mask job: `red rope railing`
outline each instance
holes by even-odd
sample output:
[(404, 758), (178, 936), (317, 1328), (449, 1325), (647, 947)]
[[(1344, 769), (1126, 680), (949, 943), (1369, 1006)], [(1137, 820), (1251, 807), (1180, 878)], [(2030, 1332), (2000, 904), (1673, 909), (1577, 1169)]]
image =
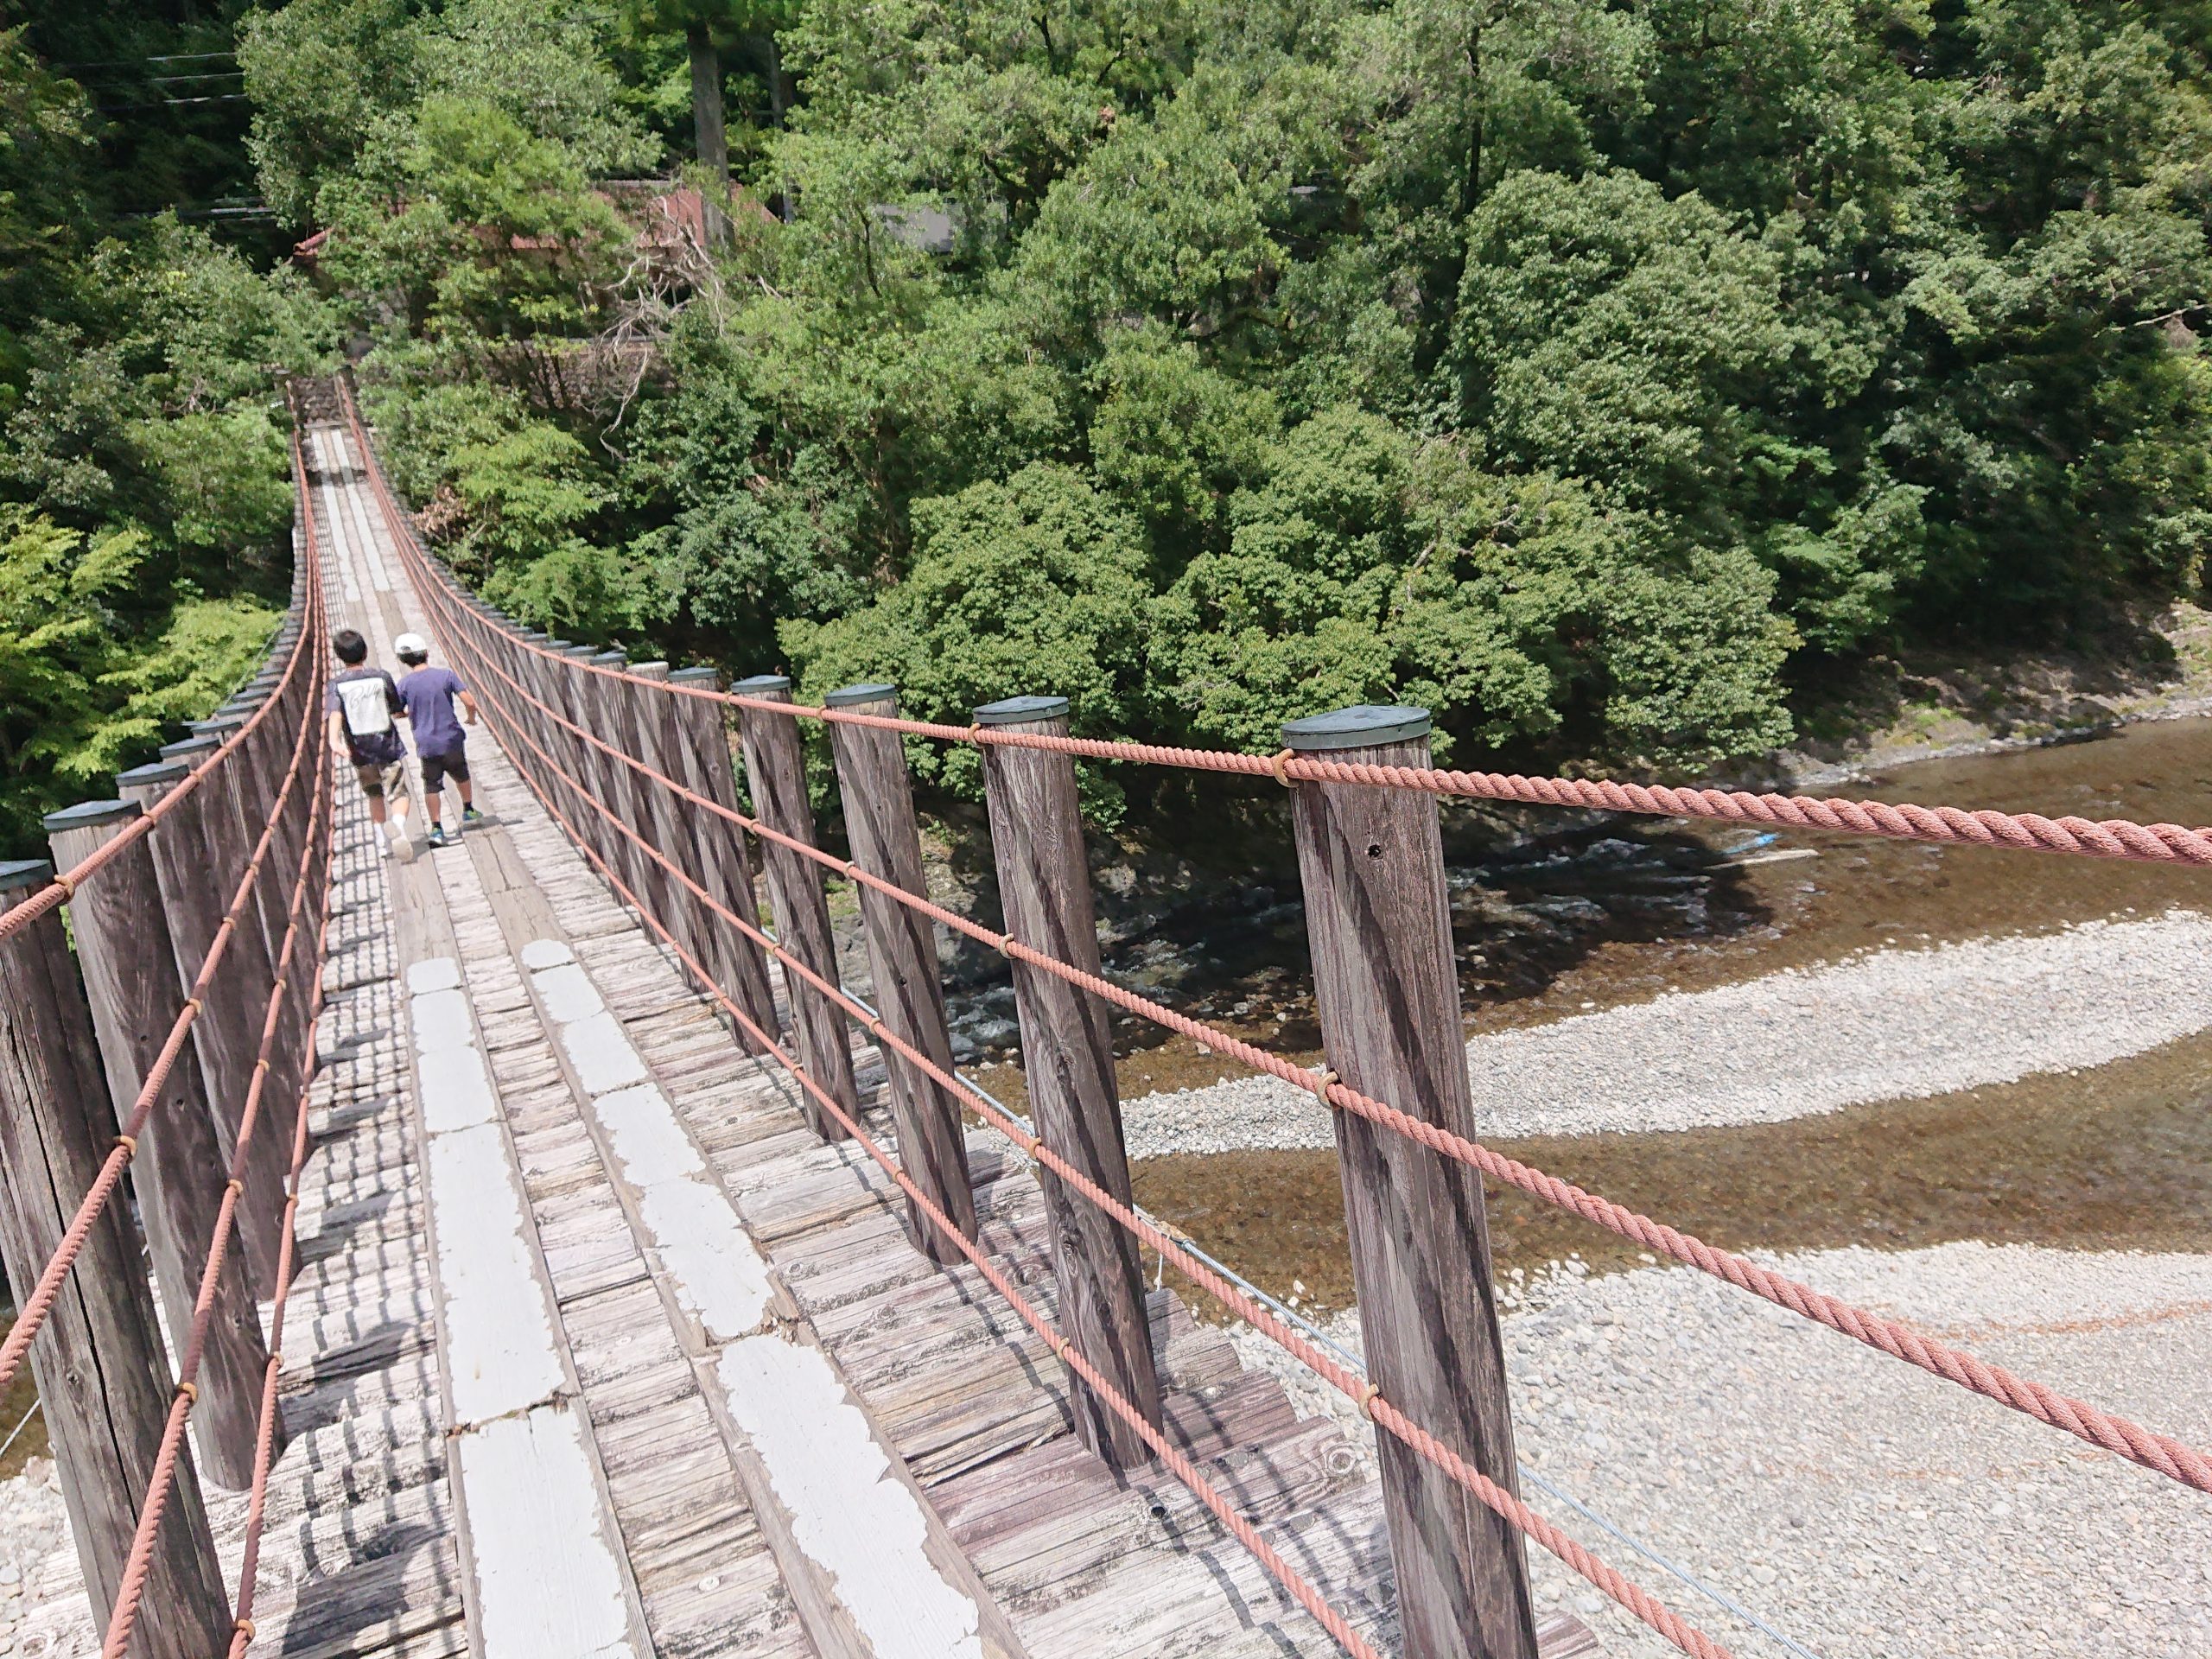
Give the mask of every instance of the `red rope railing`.
[[(313, 691), (319, 680), (310, 667), (310, 690), (280, 791), (270, 808), (270, 820), (243, 869), (188, 990), (187, 997), (122, 1124), (122, 1129), (50, 1258), (22, 1305), (14, 1325), (0, 1346), (0, 1389), (5, 1389), (41, 1328), (93, 1226), (117, 1190), (211, 991), (232, 940), (247, 913), (286, 804), (301, 772), (304, 744), (321, 723)], [(272, 694), (244, 728), (171, 792), (63, 878), (0, 921), (22, 916), (30, 903), (56, 893), (55, 903), (73, 891), (81, 872), (99, 868), (130, 834), (161, 818), (188, 787), (211, 775), (212, 766), (230, 754), (283, 694)], [(319, 601), (313, 599), (291, 661), (295, 671), (320, 615)], [(320, 653), (306, 659), (319, 665)]]
[[(616, 893), (677, 956), (701, 984), (864, 1148), (1100, 1397), (1168, 1466), (1347, 1650), (1363, 1656), (1374, 1651), (1214, 1491), (1186, 1460), (1052, 1327), (1029, 1308), (978, 1248), (965, 1237), (829, 1093), (722, 992), (712, 977), (581, 834), (525, 766), (505, 733), (511, 733), (545, 768), (715, 915), (830, 1000), (876, 1039), (940, 1084), (967, 1096), (991, 1126), (1182, 1273), (1357, 1402), (1376, 1422), (1643, 1622), (1696, 1659), (1732, 1659), (1727, 1650), (1474, 1468), (1384, 1400), (1375, 1385), (1358, 1378), (1187, 1252), (1177, 1240), (1122, 1204), (1050, 1146), (889, 1029), (875, 1014), (802, 962), (753, 923), (729, 910), (602, 802), (522, 728), (501, 698), (477, 679), (477, 691), (497, 717), (493, 733), (524, 783)], [(449, 612), (433, 621), (454, 658), (486, 665), (490, 658), (448, 627)], [(562, 719), (499, 670), (494, 671), (539, 710)], [(451, 604), (433, 575), (424, 585), (442, 607)]]
[(468, 658), (499, 743), (527, 786), (609, 884), (735, 1020), (835, 1118), (1117, 1415), (1122, 1417), (1337, 1638), (1357, 1653), (1367, 1649), (1307, 1599), (1313, 1590), (1224, 1509), (1159, 1436), (1016, 1293), (838, 1103), (737, 1005), (580, 831), (523, 760), (521, 749), (707, 909), (832, 1002), (880, 1044), (969, 1103), (985, 1121), (1186, 1276), (1361, 1406), (1372, 1421), (1683, 1650), (1713, 1659), (1725, 1651), (1466, 1463), (1358, 1376), (1182, 1249), (1178, 1241), (1112, 1197), (991, 1100), (899, 1038), (873, 1012), (716, 899), (536, 741), (481, 669), (565, 734), (686, 802), (849, 878), (998, 951), (1493, 1177), (1869, 1345), (2200, 1491), (2212, 1491), (2212, 1462), (2202, 1452), (1798, 1282), (1356, 1091), (985, 927), (700, 793), (601, 739), (548, 704), (496, 660), (480, 639), (660, 693), (957, 742), (1027, 747), (1101, 760), (1173, 766), (1295, 783), (1308, 780), (1645, 813), (1703, 817), (1916, 840), (2021, 848), (2092, 856), (2212, 865), (2212, 831), (2185, 828), (1711, 790), (1694, 791), (1335, 761), (1288, 753), (1266, 757), (1054, 737), (795, 705), (652, 679), (549, 651), (465, 607), (414, 537), (375, 464), (349, 393), (346, 410), (364, 467), (399, 551), (416, 569), (451, 654)]
[[(493, 671), (542, 715), (579, 741), (696, 806), (893, 899), (923, 916), (1254, 1069), (1314, 1094), (1332, 1108), (1348, 1110), (1616, 1233), (1877, 1349), (2201, 1491), (2212, 1491), (2212, 1460), (2194, 1448), (1921, 1334), (1908, 1325), (1862, 1309), (1451, 1132), (1267, 1052), (906, 891), (895, 884), (701, 794), (604, 741), (545, 703), (490, 658), (481, 658)], [(802, 965), (797, 970), (833, 999), (838, 994)], [(614, 820), (625, 834), (644, 843), (629, 827)]]

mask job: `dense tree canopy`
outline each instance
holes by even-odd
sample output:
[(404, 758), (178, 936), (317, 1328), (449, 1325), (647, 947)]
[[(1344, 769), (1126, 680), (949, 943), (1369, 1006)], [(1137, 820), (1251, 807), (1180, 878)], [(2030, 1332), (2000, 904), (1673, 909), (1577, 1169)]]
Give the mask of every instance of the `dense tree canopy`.
[(1268, 748), (1281, 719), (1359, 697), (1427, 702), (1458, 757), (1686, 772), (1786, 742), (1793, 697), (1867, 652), (1948, 634), (2050, 643), (2115, 605), (2193, 588), (2212, 536), (2212, 79), (2204, 0), (822, 0), (708, 9), (726, 65), (734, 163), (780, 218), (740, 201), (728, 247), (672, 263), (643, 250), (636, 210), (595, 182), (686, 157), (692, 10), (636, 3), (295, 0), (250, 19), (242, 50), (264, 190), (302, 231), (330, 227), (322, 272), (371, 344), (362, 376), (434, 531), (477, 581), (551, 625), (799, 672), (809, 688), (884, 676), (926, 715), (1025, 689), (1070, 694), (1081, 729)]
[[(296, 274), (274, 278), (177, 215), (130, 211), (145, 181), (117, 174), (111, 156), (165, 155), (180, 176), (198, 166), (190, 149), (118, 136), (82, 84), (47, 67), (31, 48), (39, 30), (0, 32), (0, 851), (27, 854), (43, 844), (36, 814), (60, 803), (103, 792), (109, 772), (137, 761), (233, 690), (273, 628), (288, 579), (292, 497), (276, 372), (321, 362), (331, 346), (322, 308)], [(50, 30), (83, 51), (175, 47), (130, 28), (103, 34), (80, 12)]]

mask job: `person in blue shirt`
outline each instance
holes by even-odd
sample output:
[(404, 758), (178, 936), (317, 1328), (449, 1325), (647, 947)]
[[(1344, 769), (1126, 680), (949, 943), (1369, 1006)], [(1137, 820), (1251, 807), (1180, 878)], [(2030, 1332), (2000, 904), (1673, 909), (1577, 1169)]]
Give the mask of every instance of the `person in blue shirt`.
[(416, 754), (421, 763), (426, 810), (430, 827), (426, 844), (434, 849), (455, 844), (460, 837), (446, 834), (442, 823), (442, 792), (445, 779), (452, 779), (462, 804), (461, 826), (481, 823), (483, 816), (474, 808), (463, 726), (476, 723), (477, 706), (459, 677), (448, 668), (429, 666), (429, 645), (421, 635), (407, 632), (394, 641), (394, 652), (407, 671), (397, 682), (397, 693), (413, 734)]

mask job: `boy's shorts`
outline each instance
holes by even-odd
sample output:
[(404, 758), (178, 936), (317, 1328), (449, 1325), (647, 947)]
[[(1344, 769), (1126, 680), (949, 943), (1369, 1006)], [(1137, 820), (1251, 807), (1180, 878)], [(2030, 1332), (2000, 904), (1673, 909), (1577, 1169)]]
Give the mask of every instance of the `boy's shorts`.
[(458, 749), (448, 754), (423, 754), (420, 757), (424, 790), (432, 796), (439, 791), (446, 778), (450, 777), (458, 783), (467, 783), (471, 779), (465, 751)]
[(383, 798), (388, 794), (397, 795), (404, 794), (405, 782), (404, 762), (396, 761), (389, 763), (359, 763), (355, 766), (356, 776), (365, 796), (371, 799)]

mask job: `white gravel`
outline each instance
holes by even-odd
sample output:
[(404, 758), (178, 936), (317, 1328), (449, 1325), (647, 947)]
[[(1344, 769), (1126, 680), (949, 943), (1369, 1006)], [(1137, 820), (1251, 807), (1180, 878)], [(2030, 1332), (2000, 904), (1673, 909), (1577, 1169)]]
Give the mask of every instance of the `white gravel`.
[[(1498, 1135), (1662, 1130), (1784, 1120), (1881, 1100), (1918, 1097), (2121, 1059), (2212, 1027), (2212, 918), (2178, 909), (2145, 920), (2089, 922), (2055, 932), (1875, 953), (1814, 969), (1786, 970), (1710, 991), (1668, 994), (1650, 1001), (1474, 1039), (1467, 1046), (1479, 1134)], [(1124, 1116), (1130, 1156), (1332, 1147), (1331, 1116), (1311, 1095), (1268, 1077), (1243, 1077), (1207, 1087), (1155, 1094), (1126, 1103)]]
[[(1537, 1473), (1712, 1584), (1824, 1659), (1925, 1659), (1929, 1656), (2073, 1659), (2095, 1653), (2212, 1657), (2212, 1500), (1683, 1268), (1585, 1277), (1573, 1262), (1530, 1286), (1505, 1319), (1520, 1458)], [(1967, 1243), (1890, 1255), (1853, 1249), (1781, 1258), (1777, 1265), (1819, 1287), (1897, 1314), (1999, 1361), (2199, 1446), (2212, 1445), (2212, 1256), (2094, 1254)], [(1744, 1659), (1789, 1653), (1532, 1486), (1531, 1503)], [(1539, 1550), (1530, 1551), (1541, 1604), (1573, 1609), (1600, 1635), (1607, 1659), (1653, 1659), (1675, 1652)], [(1298, 1371), (1263, 1338), (1238, 1331), (1248, 1362), (1288, 1372), (1300, 1410), (1336, 1414), (1364, 1452), (1372, 1443), (1346, 1402)], [(1357, 1351), (1356, 1315), (1332, 1322)]]
[(54, 1592), (51, 1582), (57, 1575), (73, 1579), (74, 1557), (68, 1533), (66, 1508), (50, 1458), (31, 1458), (18, 1475), (0, 1482), (0, 1656), (24, 1651), (18, 1636), (26, 1615)]

